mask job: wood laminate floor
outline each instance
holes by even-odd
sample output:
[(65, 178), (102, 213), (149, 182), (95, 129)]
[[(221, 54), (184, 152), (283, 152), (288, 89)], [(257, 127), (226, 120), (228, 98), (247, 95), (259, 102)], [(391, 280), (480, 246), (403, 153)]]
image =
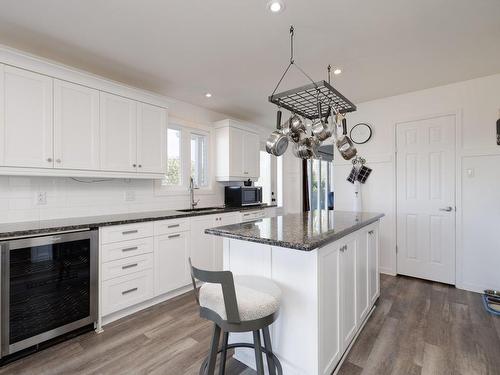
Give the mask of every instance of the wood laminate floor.
[[(404, 277), (381, 276), (381, 296), (378, 306), (364, 328), (339, 371), (343, 375), (393, 375), (500, 374), (500, 318), (492, 316), (484, 311), (478, 294), (463, 291), (441, 284)], [(200, 319), (192, 295), (188, 294), (166, 302), (108, 325), (102, 334), (88, 333), (0, 368), (0, 374), (52, 375), (95, 374), (152, 374), (165, 375), (198, 374), (200, 364), (207, 352), (212, 328), (210, 323)], [(231, 358), (228, 362), (227, 374), (250, 375), (255, 373)]]

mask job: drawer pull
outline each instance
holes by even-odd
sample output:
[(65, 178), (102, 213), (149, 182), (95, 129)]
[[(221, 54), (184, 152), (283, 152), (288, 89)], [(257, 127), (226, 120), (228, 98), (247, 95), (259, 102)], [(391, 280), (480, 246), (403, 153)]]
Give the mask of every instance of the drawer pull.
[(173, 234), (175, 235), (169, 235), (168, 237), (169, 239), (174, 238), (180, 237), (182, 235), (178, 234)]
[(136, 263), (134, 264), (133, 264), (122, 266), (122, 270), (128, 269), (131, 268), (136, 267), (139, 265)]
[(180, 224), (175, 224), (171, 225), (168, 225), (168, 228), (175, 228), (180, 226)]
[(125, 235), (131, 234), (138, 233), (138, 230), (130, 230), (128, 231), (123, 231), (122, 234)]
[(122, 295), (125, 295), (136, 291), (139, 289), (136, 287), (131, 289), (130, 289), (122, 292)]
[(131, 251), (138, 250), (138, 247), (136, 246), (134, 247), (124, 248), (123, 247), (122, 252), (126, 252)]
[(374, 233), (373, 229), (372, 231), (371, 229), (368, 233), (368, 234), (373, 235)]

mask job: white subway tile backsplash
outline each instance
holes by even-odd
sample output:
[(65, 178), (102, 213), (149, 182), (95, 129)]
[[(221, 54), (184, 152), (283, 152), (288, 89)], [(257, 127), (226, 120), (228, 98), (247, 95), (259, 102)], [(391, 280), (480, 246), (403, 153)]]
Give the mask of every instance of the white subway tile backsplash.
[[(155, 182), (150, 180), (135, 180), (113, 179), (103, 181), (99, 179), (78, 179), (83, 183), (70, 178), (36, 177), (18, 177), (0, 176), (0, 223), (65, 218), (147, 211), (189, 208), (189, 192), (173, 195), (161, 195), (155, 194)], [(216, 184), (216, 191), (212, 194), (195, 194), (195, 199), (200, 199), (200, 206), (217, 206), (223, 204), (223, 186)], [(36, 205), (37, 192), (46, 192), (47, 204), (43, 205)], [(135, 201), (125, 201), (125, 191), (134, 191)]]

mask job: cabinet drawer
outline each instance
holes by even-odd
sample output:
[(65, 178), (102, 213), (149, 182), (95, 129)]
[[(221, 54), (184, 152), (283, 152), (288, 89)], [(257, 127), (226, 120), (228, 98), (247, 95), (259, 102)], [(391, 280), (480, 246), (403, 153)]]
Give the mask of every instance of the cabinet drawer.
[(190, 225), (189, 218), (185, 218), (183, 219), (178, 219), (158, 221), (154, 222), (154, 233), (156, 236), (166, 234), (182, 232), (190, 230)]
[(154, 242), (153, 237), (148, 237), (146, 238), (138, 239), (103, 245), (101, 255), (103, 263), (116, 260), (153, 252)]
[(153, 270), (147, 270), (118, 278), (107, 280), (102, 283), (102, 312), (104, 316), (144, 301), (153, 297)]
[(133, 239), (148, 237), (153, 236), (153, 222), (147, 222), (145, 223), (138, 223), (123, 225), (106, 227), (101, 229), (102, 243), (110, 243)]
[(150, 268), (152, 273), (153, 263), (153, 253), (147, 253), (149, 254), (144, 254), (117, 260), (105, 263), (102, 266), (102, 280), (106, 280), (127, 275), (138, 272), (143, 271)]

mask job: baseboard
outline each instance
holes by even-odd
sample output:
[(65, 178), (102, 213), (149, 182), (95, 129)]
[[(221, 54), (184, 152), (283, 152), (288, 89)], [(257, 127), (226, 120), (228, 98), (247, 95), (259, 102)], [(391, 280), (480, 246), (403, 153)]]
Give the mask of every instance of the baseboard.
[(395, 271), (389, 268), (387, 268), (379, 267), (379, 271), (380, 273), (392, 276), (396, 276), (398, 274)]

